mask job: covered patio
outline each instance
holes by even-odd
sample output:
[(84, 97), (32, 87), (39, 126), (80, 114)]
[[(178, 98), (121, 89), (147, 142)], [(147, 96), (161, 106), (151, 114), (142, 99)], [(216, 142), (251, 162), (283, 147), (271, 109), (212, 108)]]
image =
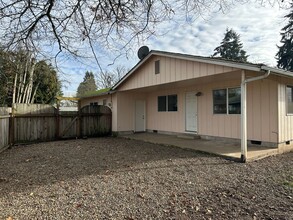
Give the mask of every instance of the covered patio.
[[(122, 137), (130, 139), (140, 140), (146, 142), (165, 145), (172, 146), (199, 151), (221, 156), (229, 159), (237, 161), (241, 161), (241, 146), (240, 142), (234, 141), (230, 141), (218, 139), (209, 140), (197, 138), (196, 136), (185, 135), (181, 136), (163, 134), (155, 133), (135, 133), (128, 135), (123, 135)], [(278, 154), (278, 148), (270, 148), (263, 146), (248, 144), (246, 161), (253, 161), (264, 158), (270, 156)]]

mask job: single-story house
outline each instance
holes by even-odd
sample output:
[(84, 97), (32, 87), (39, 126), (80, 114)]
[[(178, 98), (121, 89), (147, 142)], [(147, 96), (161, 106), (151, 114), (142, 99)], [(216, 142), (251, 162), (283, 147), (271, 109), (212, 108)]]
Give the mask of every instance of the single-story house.
[(241, 140), (242, 155), (245, 161), (247, 142), (273, 147), (277, 147), (283, 151), (293, 148), (293, 73), (261, 64), (242, 63), (218, 58), (211, 58), (152, 50), (115, 85), (108, 91), (99, 95), (81, 99), (81, 106), (101, 101), (112, 109), (112, 131), (120, 133), (147, 132), (154, 132), (178, 135), (184, 133), (199, 135), (203, 138), (225, 138)]

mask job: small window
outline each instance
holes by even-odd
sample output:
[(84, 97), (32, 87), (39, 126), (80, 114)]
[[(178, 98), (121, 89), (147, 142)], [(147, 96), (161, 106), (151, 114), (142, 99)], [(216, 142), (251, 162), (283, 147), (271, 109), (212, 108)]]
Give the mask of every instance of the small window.
[(165, 108), (167, 107), (166, 103), (167, 105), (166, 100), (166, 96), (158, 96), (158, 111), (161, 112), (168, 110)]
[(155, 61), (155, 74), (159, 74), (160, 72), (160, 60), (156, 60), (158, 61)]
[(106, 99), (103, 99), (103, 104), (105, 107), (107, 100)]
[(167, 96), (158, 96), (158, 110), (159, 112), (172, 111), (176, 111), (178, 110), (177, 103), (177, 95), (169, 95)]
[(293, 114), (293, 86), (287, 86), (286, 90), (287, 96), (287, 113), (289, 114)]
[(177, 95), (168, 95), (168, 111), (177, 111)]
[(227, 93), (226, 89), (222, 89), (218, 90), (213, 90), (213, 110), (214, 114), (226, 114), (227, 112)]

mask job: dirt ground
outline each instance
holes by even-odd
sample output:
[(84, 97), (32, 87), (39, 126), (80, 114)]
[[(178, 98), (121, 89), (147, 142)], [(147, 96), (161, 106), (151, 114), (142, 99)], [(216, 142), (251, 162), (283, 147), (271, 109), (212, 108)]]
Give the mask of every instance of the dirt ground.
[(245, 164), (233, 162), (219, 157), (188, 150), (113, 137), (81, 140), (70, 140), (13, 147), (0, 154), (0, 219), (148, 219), (293, 219), (293, 153), (284, 154)]

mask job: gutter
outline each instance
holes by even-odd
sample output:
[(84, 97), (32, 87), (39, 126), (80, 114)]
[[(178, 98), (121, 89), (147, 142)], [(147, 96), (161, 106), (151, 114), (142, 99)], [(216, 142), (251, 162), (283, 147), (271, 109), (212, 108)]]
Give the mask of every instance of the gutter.
[(241, 162), (245, 163), (247, 158), (247, 106), (247, 92), (246, 85), (251, 82), (267, 78), (271, 73), (271, 70), (268, 68), (264, 66), (261, 66), (259, 70), (260, 71), (265, 71), (265, 74), (263, 75), (247, 79), (245, 79), (245, 70), (242, 70), (241, 75), (241, 159), (240, 157)]

